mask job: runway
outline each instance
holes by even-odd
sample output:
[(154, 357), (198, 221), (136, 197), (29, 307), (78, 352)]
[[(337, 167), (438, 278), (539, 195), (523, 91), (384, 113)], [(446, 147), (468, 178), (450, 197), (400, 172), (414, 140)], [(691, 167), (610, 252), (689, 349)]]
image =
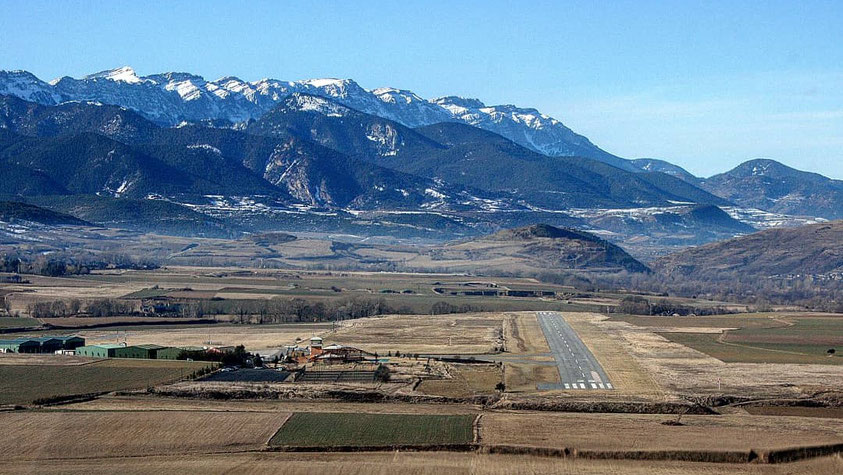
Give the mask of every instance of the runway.
[(601, 390), (610, 390), (614, 389), (601, 365), (559, 312), (538, 312), (537, 317), (557, 366), (561, 383), (557, 384), (539, 384), (537, 389)]

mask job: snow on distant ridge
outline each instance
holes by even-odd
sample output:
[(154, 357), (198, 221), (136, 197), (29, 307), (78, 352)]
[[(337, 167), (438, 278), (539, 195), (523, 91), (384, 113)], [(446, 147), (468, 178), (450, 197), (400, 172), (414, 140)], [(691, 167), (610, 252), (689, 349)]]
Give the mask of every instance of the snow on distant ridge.
[(487, 106), (479, 100), (450, 96), (427, 100), (410, 91), (385, 87), (367, 91), (351, 79), (319, 78), (291, 82), (269, 79), (247, 82), (233, 76), (226, 76), (210, 82), (194, 74), (171, 72), (140, 77), (132, 67), (125, 66), (77, 78), (63, 77), (48, 84), (25, 72), (0, 72), (0, 94), (8, 94), (50, 105), (71, 100), (91, 100), (131, 108), (159, 123), (174, 126), (180, 123), (223, 119), (234, 123), (260, 117), (285, 98), (297, 92), (326, 97), (346, 107), (389, 119), (410, 127), (417, 127), (445, 121), (463, 122), (501, 135), (527, 148), (552, 156), (567, 156), (578, 155), (597, 159), (628, 170), (637, 171), (631, 164), (598, 148), (586, 138), (575, 133), (559, 121), (532, 108), (520, 108), (513, 105)]
[(129, 66), (124, 66), (116, 69), (101, 71), (84, 77), (83, 79), (107, 79), (118, 82), (124, 82), (130, 84), (136, 84), (144, 82), (144, 80), (137, 76), (133, 68)]

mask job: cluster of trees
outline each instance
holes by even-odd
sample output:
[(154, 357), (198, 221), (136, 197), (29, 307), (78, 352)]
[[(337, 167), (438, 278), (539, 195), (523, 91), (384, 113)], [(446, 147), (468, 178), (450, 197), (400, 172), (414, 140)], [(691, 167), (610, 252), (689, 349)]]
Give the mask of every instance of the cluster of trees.
[(718, 306), (692, 306), (679, 304), (668, 300), (659, 300), (652, 302), (645, 297), (637, 296), (629, 296), (622, 299), (617, 310), (618, 313), (637, 315), (653, 315), (668, 316), (677, 314), (682, 316), (693, 315), (721, 315), (735, 312), (727, 308)]
[(361, 297), (356, 297), (326, 301), (317, 301), (300, 298), (291, 298), (276, 297), (269, 300), (231, 300), (213, 299), (191, 300), (166, 305), (162, 315), (177, 315), (187, 318), (199, 318), (216, 315), (236, 315), (238, 323), (280, 323), (334, 321), (360, 318), (399, 312), (400, 310), (391, 306), (382, 298), (377, 299)]
[(438, 301), (432, 305), (429, 311), (429, 314), (434, 315), (439, 315), (456, 313), (483, 312), (483, 307), (467, 304), (456, 305), (445, 301)]
[(28, 305), (27, 310), (30, 316), (36, 318), (50, 318), (74, 316), (82, 313), (96, 317), (102, 317), (118, 315), (126, 315), (134, 313), (135, 307), (132, 302), (116, 300), (117, 299), (97, 299), (84, 302), (78, 299), (47, 301), (35, 302)]
[[(843, 312), (843, 280), (818, 280), (808, 277), (801, 279), (769, 278), (758, 278), (754, 276), (745, 276), (737, 271), (730, 273), (721, 273), (716, 276), (698, 274), (686, 276), (651, 273), (632, 273), (624, 271), (610, 274), (595, 274), (563, 272), (555, 273), (544, 273), (530, 276), (545, 282), (571, 286), (579, 290), (594, 292), (602, 289), (629, 290), (667, 296), (738, 302), (760, 308), (765, 308), (774, 305), (797, 305), (810, 310), (830, 312)], [(670, 309), (651, 310), (652, 314), (663, 314)], [(685, 309), (680, 308), (670, 313), (684, 314)]]
[(23, 258), (11, 255), (2, 255), (0, 258), (0, 272), (6, 272), (24, 274), (31, 274), (55, 277), (69, 275), (77, 275), (90, 273), (91, 268), (87, 266), (48, 256), (40, 255), (34, 258)]

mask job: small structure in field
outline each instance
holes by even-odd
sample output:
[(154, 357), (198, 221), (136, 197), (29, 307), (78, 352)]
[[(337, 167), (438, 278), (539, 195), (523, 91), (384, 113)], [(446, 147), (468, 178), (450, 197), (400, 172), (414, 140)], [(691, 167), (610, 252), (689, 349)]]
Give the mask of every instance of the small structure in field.
[(320, 337), (312, 337), (310, 340), (310, 355), (311, 359), (323, 353), (323, 339)]

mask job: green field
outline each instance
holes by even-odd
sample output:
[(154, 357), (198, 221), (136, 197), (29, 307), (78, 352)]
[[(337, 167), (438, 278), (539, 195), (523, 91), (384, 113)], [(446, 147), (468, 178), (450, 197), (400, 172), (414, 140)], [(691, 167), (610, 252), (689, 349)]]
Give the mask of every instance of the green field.
[[(35, 319), (26, 317), (0, 317), (0, 328), (13, 328), (34, 327), (38, 326), (39, 322)], [(4, 337), (0, 336), (0, 340)]]
[[(781, 363), (843, 365), (843, 356), (828, 357), (826, 353), (828, 346), (812, 344), (750, 343), (728, 341), (720, 341), (721, 334), (684, 333), (660, 333), (660, 335), (672, 341), (689, 347), (727, 363)], [(838, 346), (838, 352), (843, 349)]]
[(178, 380), (207, 365), (209, 363), (177, 361), (136, 360), (107, 359), (80, 365), (30, 365), (0, 364), (0, 404), (27, 404), (40, 399), (133, 389), (141, 389), (155, 385)]
[(434, 415), (339, 413), (295, 413), (291, 417), (271, 439), (270, 445), (281, 446), (316, 447), (321, 446), (370, 446), (467, 444), (473, 442), (473, 415)]
[(773, 318), (782, 318), (774, 314), (758, 313), (744, 314), (705, 316), (684, 316), (678, 317), (656, 316), (644, 316), (620, 314), (611, 314), (610, 319), (622, 321), (638, 326), (692, 328), (770, 328), (787, 326), (786, 324)]

